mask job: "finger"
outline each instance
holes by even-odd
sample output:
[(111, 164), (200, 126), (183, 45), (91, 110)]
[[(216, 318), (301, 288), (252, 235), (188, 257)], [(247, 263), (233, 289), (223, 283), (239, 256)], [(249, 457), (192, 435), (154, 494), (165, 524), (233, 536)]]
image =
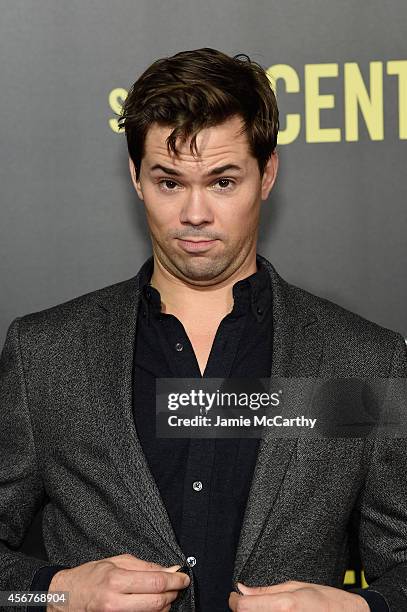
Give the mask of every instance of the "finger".
[(254, 594), (273, 593), (286, 592), (290, 592), (295, 591), (301, 588), (315, 588), (315, 584), (297, 581), (286, 581), (286, 582), (273, 585), (264, 585), (252, 587), (243, 584), (238, 581), (237, 585), (240, 591), (244, 594), (250, 595)]
[[(124, 569), (130, 569), (135, 570), (139, 569), (145, 571), (151, 571), (164, 570), (166, 567), (151, 561), (146, 561), (128, 553), (111, 557), (104, 559), (107, 561), (112, 561), (115, 565)], [(171, 566), (174, 567), (181, 567), (179, 566)]]
[(111, 571), (106, 585), (118, 593), (127, 594), (134, 594), (139, 593), (148, 594), (161, 593), (174, 590), (178, 591), (187, 587), (190, 582), (190, 577), (182, 572), (151, 571), (133, 570), (117, 568)]
[(235, 612), (237, 609), (237, 603), (239, 598), (242, 597), (242, 596), (233, 591), (230, 594), (228, 602), (229, 607), (232, 612)]
[(112, 561), (117, 565), (125, 569), (140, 569), (144, 571), (155, 571), (159, 570), (164, 571), (177, 571), (183, 566), (179, 564), (167, 567), (150, 561), (145, 561), (134, 556), (135, 555), (127, 554), (119, 555), (108, 559)]
[(280, 593), (256, 595), (247, 596), (245, 595), (239, 595), (235, 592), (231, 592), (229, 599), (229, 607), (234, 612), (238, 610), (238, 602), (242, 597), (245, 598), (244, 605), (245, 612), (284, 612), (293, 609), (296, 601), (291, 593)]
[(174, 602), (179, 593), (176, 591), (168, 591), (164, 593), (152, 594), (117, 594), (111, 603), (111, 609), (116, 609), (121, 611), (119, 612), (143, 612), (150, 611), (169, 612), (172, 602)]
[(251, 612), (249, 611), (258, 612), (282, 612), (290, 608), (271, 607), (270, 602), (264, 595), (255, 595), (248, 597), (244, 595), (240, 595), (235, 592), (231, 592), (228, 603), (230, 608), (233, 612), (237, 612), (238, 608), (238, 603), (241, 604), (240, 600), (244, 597), (244, 608), (245, 612)]

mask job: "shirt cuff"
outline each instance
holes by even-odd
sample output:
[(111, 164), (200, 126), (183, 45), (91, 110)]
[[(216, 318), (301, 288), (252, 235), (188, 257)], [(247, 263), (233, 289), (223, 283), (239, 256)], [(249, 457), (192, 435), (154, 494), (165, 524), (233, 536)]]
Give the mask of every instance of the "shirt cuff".
[(355, 593), (363, 597), (367, 602), (370, 608), (370, 612), (390, 612), (390, 608), (386, 600), (383, 595), (378, 592), (371, 589), (365, 588), (354, 588), (349, 591)]
[[(38, 569), (34, 575), (30, 587), (30, 591), (48, 591), (51, 582), (54, 575), (59, 571), (63, 569), (70, 569), (70, 566), (58, 565), (51, 566), (45, 566)], [(46, 605), (44, 606), (27, 606), (27, 612), (46, 612)]]

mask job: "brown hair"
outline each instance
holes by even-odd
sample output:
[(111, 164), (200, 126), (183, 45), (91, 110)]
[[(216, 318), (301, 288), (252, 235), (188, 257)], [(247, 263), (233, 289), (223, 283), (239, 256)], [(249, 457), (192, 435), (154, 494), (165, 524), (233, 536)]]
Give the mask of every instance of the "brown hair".
[(129, 154), (135, 166), (138, 181), (147, 131), (153, 123), (174, 128), (167, 139), (167, 148), (177, 156), (176, 141), (178, 137), (183, 144), (191, 136), (190, 150), (192, 155), (197, 154), (196, 139), (198, 132), (204, 128), (215, 126), (235, 115), (241, 115), (244, 124), (241, 133), (246, 132), (251, 153), (257, 160), (261, 177), (268, 160), (276, 147), (279, 124), (277, 102), (265, 70), (245, 54), (239, 54), (231, 57), (211, 47), (180, 52), (172, 56), (155, 61), (133, 84), (123, 105), (118, 126), (125, 129)]

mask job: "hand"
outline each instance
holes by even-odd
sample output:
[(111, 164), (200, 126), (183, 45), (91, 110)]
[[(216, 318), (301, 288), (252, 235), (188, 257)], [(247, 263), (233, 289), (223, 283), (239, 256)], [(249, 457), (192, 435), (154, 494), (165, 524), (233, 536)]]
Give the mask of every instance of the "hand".
[(179, 565), (167, 567), (142, 560), (130, 554), (123, 554), (117, 556), (89, 562), (73, 568), (61, 570), (54, 575), (49, 586), (49, 591), (65, 591), (69, 592), (68, 604), (54, 604), (46, 606), (47, 612), (133, 612), (142, 611), (169, 612), (172, 603), (178, 595), (179, 591), (189, 585), (190, 579), (188, 575), (177, 571)]
[(356, 593), (348, 592), (342, 589), (310, 583), (294, 581), (289, 581), (272, 586), (250, 587), (237, 583), (239, 589), (244, 596), (232, 591), (229, 598), (229, 608), (235, 612), (248, 612), (252, 611), (265, 612), (327, 612), (369, 612), (370, 608), (365, 599)]

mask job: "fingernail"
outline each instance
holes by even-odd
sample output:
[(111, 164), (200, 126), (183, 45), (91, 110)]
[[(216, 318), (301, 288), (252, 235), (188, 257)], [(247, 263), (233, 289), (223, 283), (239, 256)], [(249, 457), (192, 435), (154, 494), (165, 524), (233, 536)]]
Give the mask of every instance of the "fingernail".
[(181, 568), (181, 565), (176, 565), (168, 567), (165, 569), (172, 571), (172, 570), (177, 571)]
[(184, 581), (184, 586), (188, 586), (190, 583), (190, 577), (187, 575), (186, 574)]
[(240, 591), (241, 590), (244, 594), (245, 590), (247, 591), (248, 588), (250, 588), (240, 582), (238, 582), (236, 583)]

